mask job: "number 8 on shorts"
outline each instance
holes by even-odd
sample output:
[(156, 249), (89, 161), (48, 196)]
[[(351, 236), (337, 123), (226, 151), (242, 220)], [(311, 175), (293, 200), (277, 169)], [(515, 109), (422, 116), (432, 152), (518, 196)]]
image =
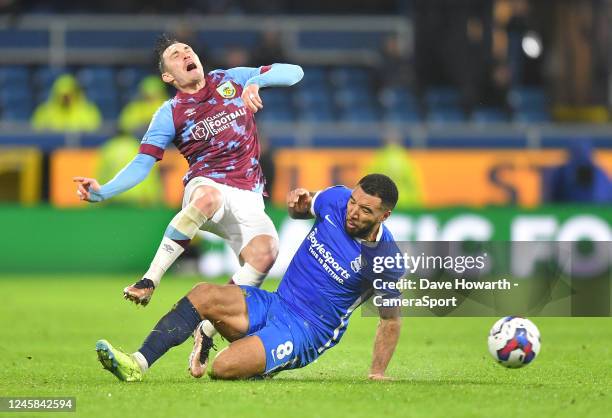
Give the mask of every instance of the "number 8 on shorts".
[(279, 360), (281, 360), (285, 357), (291, 354), (293, 350), (293, 344), (291, 341), (287, 341), (287, 342), (279, 344), (275, 351), (274, 349), (273, 351), (272, 349), (272, 356)]

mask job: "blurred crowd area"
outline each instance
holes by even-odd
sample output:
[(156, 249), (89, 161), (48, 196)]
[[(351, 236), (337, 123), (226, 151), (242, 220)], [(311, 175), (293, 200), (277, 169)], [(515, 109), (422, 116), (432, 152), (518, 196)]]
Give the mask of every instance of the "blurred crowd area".
[[(263, 165), (269, 179), (268, 190), (279, 204), (286, 189), (298, 180), (297, 154), (281, 159), (276, 152), (305, 144), (292, 127), (305, 126), (336, 135), (332, 142), (311, 140), (308, 145), (351, 149), (358, 147), (346, 127), (387, 126), (378, 130), (366, 156), (359, 156), (343, 166), (311, 162), (329, 175), (315, 187), (354, 178), (359, 170), (391, 171), (402, 180), (406, 207), (475, 204), (533, 204), (574, 201), (606, 203), (612, 201), (608, 174), (612, 169), (612, 159), (599, 148), (612, 146), (612, 133), (593, 139), (587, 133), (569, 137), (534, 138), (533, 130), (552, 123), (581, 122), (588, 126), (606, 125), (609, 119), (610, 0), (541, 1), (517, 0), (424, 0), (308, 2), (285, 1), (185, 0), (175, 2), (137, 1), (90, 3), (67, 0), (37, 1), (0, 0), (5, 19), (0, 34), (0, 49), (19, 48), (14, 30), (26, 16), (62, 17), (70, 14), (135, 13), (205, 16), (247, 16), (255, 42), (242, 43), (240, 36), (220, 47), (203, 35), (204, 29), (188, 23), (166, 28), (198, 53), (207, 70), (288, 62), (302, 65), (306, 76), (293, 88), (268, 89), (262, 92), (265, 108), (256, 118), (263, 128)], [(153, 52), (154, 37), (139, 51), (149, 58), (117, 61), (109, 56), (108, 65), (88, 60), (10, 61), (10, 54), (4, 54), (0, 68), (0, 146), (24, 146), (23, 131), (33, 132), (26, 144), (41, 151), (40, 176), (37, 198), (64, 205), (69, 197), (53, 192), (58, 178), (67, 183), (69, 172), (57, 174), (58, 156), (67, 147), (81, 146), (84, 153), (60, 157), (72, 164), (84, 164), (75, 175), (92, 175), (108, 181), (138, 151), (138, 143), (156, 109), (176, 92), (160, 80)], [(513, 155), (511, 163), (539, 173), (537, 188), (531, 175), (515, 177), (513, 186), (526, 190), (526, 198), (495, 176), (504, 163), (491, 153), (491, 165), (477, 169), (468, 155), (461, 161), (462, 152), (472, 148), (474, 153), (502, 148), (531, 149), (535, 147), (564, 148), (568, 153), (536, 156), (532, 163)], [(361, 16), (356, 24), (364, 25), (363, 17), (390, 16), (401, 19), (410, 30), (368, 31), (364, 26), (346, 30), (346, 19), (340, 38), (334, 31), (333, 17), (347, 12)], [(176, 201), (159, 190), (168, 186), (165, 173), (178, 170), (171, 167), (157, 174), (130, 196), (141, 204)], [(281, 25), (263, 24), (259, 21), (282, 23), (285, 18), (298, 19), (305, 14), (321, 19), (319, 31), (284, 32)], [(15, 182), (14, 172), (5, 170), (0, 173), (0, 200), (19, 200), (28, 191), (9, 187)], [(432, 172), (461, 159), (453, 176), (466, 178), (460, 186), (444, 187), (444, 179), (431, 184)], [(477, 170), (486, 189), (477, 200), (463, 199), (452, 194), (474, 181), (469, 170)], [(425, 131), (435, 126), (445, 131), (442, 140), (412, 129), (409, 139), (388, 126), (422, 126)], [(299, 38), (312, 49), (298, 54), (287, 40), (288, 36)], [(130, 32), (109, 28), (95, 36), (130, 38)], [(422, 147), (452, 150), (437, 169), (432, 160), (440, 154)], [(286, 132), (268, 141), (265, 127), (288, 127)], [(69, 142), (73, 135), (90, 134), (96, 136), (91, 142)], [(500, 125), (502, 133), (486, 137), (487, 127)], [(367, 59), (361, 59), (353, 47), (362, 42)], [(518, 127), (517, 141), (505, 134)], [(478, 132), (458, 134), (464, 126)], [(88, 39), (76, 39), (82, 51)], [(545, 170), (535, 164), (546, 160)], [(95, 146), (95, 156), (88, 151)]]
[[(306, 76), (301, 84), (292, 89), (270, 89), (262, 93), (266, 108), (258, 117), (263, 121), (273, 123), (316, 123), (323, 122), (358, 123), (411, 123), (426, 122), (442, 125), (472, 121), (481, 124), (506, 122), (529, 123), (547, 122), (551, 120), (549, 101), (545, 88), (537, 85), (519, 85), (506, 92), (499, 102), (480, 100), (466, 103), (460, 88), (444, 84), (430, 86), (417, 93), (408, 86), (393, 78), (381, 78), (380, 73), (388, 73), (393, 66), (374, 69), (358, 66), (304, 66)], [(134, 109), (140, 106), (147, 110), (154, 109), (175, 92), (163, 84), (153, 67), (135, 66), (120, 67), (97, 65), (65, 68), (20, 66), (0, 67), (0, 121), (30, 123), (35, 131), (69, 131), (94, 132), (106, 121), (136, 130), (146, 128), (152, 114), (139, 110), (139, 120), (126, 123), (126, 119), (135, 118)], [(286, 61), (282, 59), (266, 61), (250, 59), (247, 49), (237, 48), (228, 53), (220, 65), (209, 68), (228, 68)]]
[(290, 14), (294, 13), (311, 14), (331, 13), (340, 14), (345, 14), (349, 11), (355, 14), (391, 14), (406, 11), (412, 2), (408, 0), (339, 0), (332, 2), (313, 0), (307, 2), (294, 0), (178, 0), (170, 2), (159, 0), (131, 0), (96, 2), (85, 2), (74, 0), (1, 0), (0, 5), (5, 12), (20, 13), (68, 14), (89, 13), (147, 13), (151, 14), (170, 13), (176, 14), (189, 13), (236, 15), (249, 14), (261, 15), (268, 14)]
[[(588, 0), (545, 2), (522, 0), (432, 0), (405, 0), (385, 2), (352, 2), (351, 6), (334, 3), (338, 10), (351, 10), (352, 14), (370, 13), (372, 9), (406, 19), (411, 29), (409, 36), (399, 33), (372, 33), (366, 40), (361, 28), (346, 32), (333, 51), (342, 52), (343, 43), (368, 41), (368, 61), (330, 59), (322, 52), (300, 54), (288, 47), (287, 36), (309, 36), (300, 32), (296, 35), (273, 29), (256, 30), (257, 41), (242, 45), (239, 38), (222, 48), (215, 48), (215, 41), (208, 42), (199, 32), (202, 28), (187, 25), (170, 28), (179, 39), (191, 44), (201, 57), (207, 70), (240, 66), (256, 66), (288, 61), (303, 65), (307, 71), (304, 80), (296, 89), (268, 92), (267, 105), (272, 109), (263, 116), (274, 122), (330, 122), (457, 123), (471, 121), (479, 123), (502, 122), (537, 123), (552, 121), (608, 122), (608, 102), (609, 0)], [(59, 76), (68, 73), (76, 78), (74, 89), (83, 100), (97, 109), (97, 120), (116, 121), (124, 107), (138, 96), (138, 86), (145, 76), (155, 73), (155, 57), (150, 60), (109, 65), (83, 62), (10, 64), (10, 55), (5, 55), (0, 71), (0, 121), (28, 121), (43, 102), (57, 100), (53, 87)], [(190, 7), (173, 4), (173, 9), (156, 8), (155, 2), (104, 2), (97, 5), (68, 1), (3, 1), (21, 12), (63, 11), (80, 12), (133, 12), (132, 6), (151, 7), (151, 13), (188, 11)], [(222, 13), (230, 14), (233, 7), (254, 6), (252, 12), (270, 13), (264, 8), (259, 9), (256, 2), (227, 1), (232, 7)], [(283, 13), (294, 13), (291, 1), (263, 2)], [(334, 30), (330, 24), (308, 43), (326, 42), (325, 31)], [(334, 9), (315, 2), (311, 7), (321, 13)], [(191, 13), (205, 15), (217, 13), (204, 7)], [(0, 44), (6, 48), (14, 37), (7, 33)], [(11, 23), (6, 23), (6, 33), (13, 25), (19, 27), (19, 15)], [(96, 129), (96, 124), (89, 122), (86, 130)], [(83, 40), (81, 49), (88, 46)]]

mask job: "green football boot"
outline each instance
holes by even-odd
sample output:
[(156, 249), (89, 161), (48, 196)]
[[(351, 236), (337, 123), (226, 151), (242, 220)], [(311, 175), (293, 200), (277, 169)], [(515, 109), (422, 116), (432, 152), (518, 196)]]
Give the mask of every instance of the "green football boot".
[(96, 349), (99, 361), (100, 361), (104, 368), (114, 374), (119, 380), (129, 382), (142, 381), (143, 374), (138, 364), (132, 356), (114, 347), (107, 341), (102, 339), (96, 342)]

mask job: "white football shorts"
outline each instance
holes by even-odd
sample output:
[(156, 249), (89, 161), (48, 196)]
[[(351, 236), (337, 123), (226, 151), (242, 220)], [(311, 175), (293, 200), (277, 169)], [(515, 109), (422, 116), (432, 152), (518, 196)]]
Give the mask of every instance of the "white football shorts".
[(182, 205), (183, 208), (190, 203), (192, 193), (200, 186), (204, 185), (213, 187), (220, 191), (223, 201), (222, 205), (209, 220), (202, 225), (201, 230), (210, 232), (224, 239), (230, 246), (238, 257), (243, 249), (254, 237), (261, 235), (273, 236), (278, 242), (278, 235), (273, 223), (266, 213), (263, 198), (260, 193), (244, 190), (218, 183), (208, 177), (194, 177), (185, 187)]

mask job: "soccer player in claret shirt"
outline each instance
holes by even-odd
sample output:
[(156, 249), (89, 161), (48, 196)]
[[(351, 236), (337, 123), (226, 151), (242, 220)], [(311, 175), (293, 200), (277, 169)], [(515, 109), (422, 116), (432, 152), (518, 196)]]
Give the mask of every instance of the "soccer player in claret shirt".
[[(399, 253), (391, 234), (383, 224), (398, 200), (398, 191), (392, 180), (381, 174), (372, 174), (362, 178), (354, 190), (339, 185), (315, 194), (301, 188), (289, 193), (287, 200), (290, 217), (302, 219), (315, 217), (315, 223), (294, 256), (276, 292), (268, 292), (252, 286), (217, 285), (206, 283), (199, 283), (161, 319), (136, 353), (131, 355), (114, 348), (107, 340), (99, 340), (96, 345), (99, 359), (105, 368), (124, 381), (139, 381), (147, 369), (171, 348), (184, 342), (203, 319), (211, 320), (221, 335), (232, 343), (214, 359), (210, 373), (214, 379), (238, 379), (270, 376), (280, 371), (304, 367), (339, 342), (345, 331), (352, 312), (373, 293), (392, 302), (400, 296), (395, 285), (404, 273), (399, 266), (374, 274), (373, 262), (381, 253), (385, 257)], [(386, 379), (385, 372), (398, 341), (400, 330), (399, 307), (379, 308), (381, 318), (377, 330), (369, 379)], [(197, 331), (190, 363), (191, 374), (199, 378), (206, 370), (210, 346), (209, 337)], [(195, 367), (193, 358), (199, 359)]]
[[(183, 178), (185, 187), (182, 209), (171, 221), (165, 232), (161, 243), (148, 270), (138, 282), (124, 289), (124, 297), (138, 304), (146, 305), (165, 272), (180, 255), (198, 230), (207, 230), (225, 239), (239, 258), (242, 266), (232, 277), (233, 283), (255, 286), (259, 286), (276, 259), (278, 251), (278, 237), (273, 223), (265, 213), (262, 195), (265, 182), (259, 162), (260, 149), (254, 115), (264, 105), (259, 93), (259, 88), (275, 86), (290, 86), (300, 81), (303, 76), (301, 67), (288, 64), (274, 64), (257, 68), (242, 67), (225, 70), (215, 70), (205, 74), (199, 58), (190, 46), (164, 36), (160, 40), (156, 49), (162, 80), (176, 88), (177, 94), (159, 108), (142, 140), (139, 153), (113, 180), (101, 186), (95, 179), (80, 177), (74, 179), (78, 186), (77, 193), (83, 201), (96, 202), (108, 199), (135, 186), (145, 179), (156, 161), (161, 160), (165, 150), (172, 142), (189, 162), (189, 169)], [(208, 324), (209, 331), (214, 333), (212, 326)]]

